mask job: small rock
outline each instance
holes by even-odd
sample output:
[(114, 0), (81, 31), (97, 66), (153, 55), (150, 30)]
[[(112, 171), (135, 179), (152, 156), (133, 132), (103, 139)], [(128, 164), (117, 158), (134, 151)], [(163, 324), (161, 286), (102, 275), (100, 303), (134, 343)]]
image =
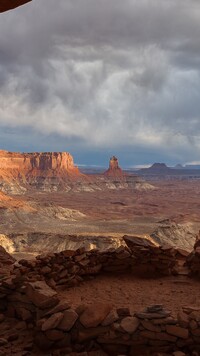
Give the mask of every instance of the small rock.
[(59, 313), (54, 314), (50, 317), (43, 323), (41, 328), (43, 332), (44, 331), (45, 331), (56, 328), (59, 324), (63, 318), (63, 314), (59, 312)]
[(117, 313), (119, 316), (120, 317), (130, 316), (130, 309), (128, 308), (118, 308), (117, 311)]
[(61, 321), (58, 325), (57, 328), (61, 330), (68, 331), (73, 327), (75, 323), (78, 318), (78, 314), (73, 310), (72, 309), (68, 309), (63, 313), (63, 317)]
[(196, 321), (192, 320), (191, 320), (189, 324), (190, 329), (194, 330), (198, 328), (198, 325)]
[(118, 313), (114, 310), (112, 310), (107, 316), (101, 324), (103, 326), (107, 326), (112, 324), (119, 319)]
[(187, 314), (181, 311), (178, 313), (177, 319), (178, 317), (178, 321), (181, 327), (183, 327), (187, 328), (189, 323), (189, 319)]
[(112, 308), (113, 307), (109, 304), (95, 303), (93, 305), (87, 306), (83, 313), (81, 315), (79, 321), (80, 319), (81, 324), (87, 328), (97, 327), (107, 316), (111, 310)]
[(172, 325), (166, 325), (166, 329), (167, 333), (168, 333), (172, 335), (185, 339), (187, 339), (189, 335), (189, 333), (188, 329), (183, 328), (178, 326)]
[(53, 341), (57, 341), (63, 339), (65, 336), (65, 334), (61, 331), (53, 329), (54, 330), (49, 330), (45, 332), (47, 333), (45, 333), (49, 340)]
[(135, 332), (137, 329), (139, 325), (139, 320), (135, 317), (128, 317), (124, 318), (121, 322), (121, 324), (120, 324), (123, 330), (131, 334)]

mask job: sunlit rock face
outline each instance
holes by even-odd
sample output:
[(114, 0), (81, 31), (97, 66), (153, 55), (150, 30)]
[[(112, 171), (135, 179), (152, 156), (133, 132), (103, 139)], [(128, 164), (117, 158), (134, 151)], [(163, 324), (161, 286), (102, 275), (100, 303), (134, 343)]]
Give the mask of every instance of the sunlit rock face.
[(19, 6), (23, 5), (31, 1), (32, 0), (0, 0), (0, 12), (4, 12), (15, 8)]
[(11, 175), (18, 175), (20, 171), (20, 173), (26, 175), (31, 173), (33, 176), (35, 171), (37, 174), (40, 172), (51, 174), (56, 173), (56, 174), (61, 173), (72, 173), (79, 174), (78, 168), (74, 166), (73, 157), (67, 152), (62, 152), (28, 153), (20, 154), (22, 153), (16, 153), (5, 151), (0, 151), (0, 174), (7, 171), (13, 174)]
[(28, 186), (34, 186), (38, 188), (46, 186), (49, 189), (53, 190), (60, 185), (66, 184), (66, 182), (75, 182), (83, 176), (79, 171), (79, 169), (74, 165), (73, 158), (68, 152), (53, 152), (37, 153), (39, 152), (31, 153), (17, 153), (5, 151), (0, 151), (0, 186), (2, 191), (15, 194), (22, 193), (24, 189), (26, 190)]
[(124, 174), (122, 170), (119, 166), (119, 164), (118, 159), (114, 156), (113, 155), (110, 159), (109, 164), (109, 168), (104, 174), (107, 176), (123, 176)]
[(2, 150), (0, 153), (0, 191), (9, 194), (23, 194), (31, 189), (49, 192), (55, 192), (59, 191), (68, 192), (72, 190), (75, 192), (92, 192), (96, 190), (104, 191), (109, 189), (147, 189), (146, 183), (141, 181), (136, 175), (125, 174), (119, 166), (117, 158), (114, 155), (110, 160), (109, 168), (104, 174), (98, 175), (90, 175), (82, 174), (74, 164), (73, 158), (69, 152), (45, 152), (23, 153), (15, 153)]

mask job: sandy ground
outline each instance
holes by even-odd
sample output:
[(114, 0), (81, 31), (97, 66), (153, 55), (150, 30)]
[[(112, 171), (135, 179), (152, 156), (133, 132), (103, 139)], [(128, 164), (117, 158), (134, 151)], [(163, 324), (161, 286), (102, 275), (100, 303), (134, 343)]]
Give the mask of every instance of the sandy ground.
[(147, 306), (155, 304), (163, 304), (175, 316), (182, 306), (191, 305), (200, 306), (200, 285), (198, 281), (183, 276), (173, 277), (169, 277), (154, 279), (144, 279), (138, 278), (125, 274), (113, 275), (115, 274), (97, 276), (93, 279), (85, 281), (78, 286), (64, 291), (60, 290), (59, 294), (71, 304), (75, 306), (82, 304), (91, 304), (96, 302), (96, 301), (104, 303), (112, 303), (114, 307), (129, 307), (132, 312), (141, 311)]

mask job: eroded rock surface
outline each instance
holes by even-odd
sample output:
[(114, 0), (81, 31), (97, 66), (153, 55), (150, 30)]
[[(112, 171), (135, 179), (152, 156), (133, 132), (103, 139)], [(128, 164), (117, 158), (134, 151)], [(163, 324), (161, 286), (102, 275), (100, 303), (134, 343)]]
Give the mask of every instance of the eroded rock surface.
[(150, 185), (147, 186), (143, 181), (134, 175), (128, 175), (126, 176), (118, 165), (117, 157), (112, 157), (109, 170), (103, 175), (83, 175), (75, 165), (74, 167), (73, 157), (67, 152), (22, 153), (17, 153), (5, 151), (0, 151), (0, 188), (3, 192), (13, 194), (22, 194), (27, 191), (35, 189), (48, 192), (54, 192), (61, 191), (68, 192), (72, 190), (77, 193), (83, 191), (87, 193), (96, 191), (96, 190), (131, 189), (151, 189)]
[(121, 177), (125, 175), (122, 170), (119, 166), (119, 163), (117, 157), (113, 156), (110, 159), (109, 164), (109, 168), (104, 174), (104, 175), (113, 177), (116, 176), (121, 176)]
[(176, 247), (182, 248), (188, 251), (191, 251), (193, 247), (195, 240), (196, 234), (191, 224), (184, 224), (168, 223), (158, 227), (151, 235), (151, 237), (156, 243), (161, 244), (167, 244)]

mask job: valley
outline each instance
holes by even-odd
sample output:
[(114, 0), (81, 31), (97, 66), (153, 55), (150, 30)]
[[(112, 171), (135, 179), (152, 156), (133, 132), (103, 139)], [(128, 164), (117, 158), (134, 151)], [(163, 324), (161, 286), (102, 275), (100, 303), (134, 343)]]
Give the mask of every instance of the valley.
[[(31, 241), (30, 236), (37, 236), (37, 246), (45, 250), (44, 239), (50, 247), (48, 241), (57, 240), (58, 236), (66, 241), (65, 248), (67, 248), (67, 241), (73, 245), (72, 241), (77, 240), (76, 248), (83, 244), (88, 239), (95, 246), (103, 248), (97, 241), (101, 238), (111, 237), (113, 239), (119, 239), (125, 234), (130, 235), (153, 236), (156, 242), (170, 244), (191, 250), (196, 236), (200, 227), (199, 211), (200, 181), (196, 180), (188, 181), (173, 180), (169, 181), (151, 181), (150, 189), (135, 189), (131, 187), (119, 188), (115, 185), (114, 189), (103, 188), (91, 191), (76, 191), (72, 189), (68, 192), (64, 191), (48, 192), (31, 187), (20, 195), (9, 195), (1, 192), (0, 201), (1, 209), (0, 228), (1, 233), (14, 239), (21, 239), (27, 241)], [(51, 246), (53, 250), (61, 251), (57, 242)], [(35, 254), (34, 247), (28, 242), (23, 249), (24, 253), (26, 245)], [(95, 182), (95, 175), (87, 177)], [(141, 184), (148, 187), (148, 183), (143, 180)], [(114, 180), (116, 185), (116, 177), (109, 180)]]
[[(116, 157), (111, 157), (108, 169), (101, 173), (86, 172), (74, 166), (73, 157), (67, 153), (48, 153), (18, 154), (1, 151), (0, 158), (0, 255), (0, 273), (2, 280), (0, 284), (0, 297), (3, 301), (0, 317), (0, 332), (4, 339), (3, 352), (7, 355), (45, 355), (46, 350), (51, 350), (51, 355), (81, 355), (80, 351), (87, 351), (87, 355), (94, 356), (119, 355), (119, 349), (126, 355), (158, 355), (157, 351), (167, 351), (166, 356), (177, 350), (177, 345), (171, 342), (177, 339), (167, 332), (172, 322), (179, 331), (183, 324), (176, 317), (181, 305), (192, 304), (199, 310), (199, 281), (192, 278), (199, 271), (198, 256), (193, 262), (195, 241), (198, 250), (200, 223), (199, 209), (200, 179), (163, 178), (162, 175), (149, 180), (145, 177), (122, 170)], [(84, 329), (80, 321), (75, 322), (83, 310), (90, 310), (94, 318), (101, 317), (98, 312), (112, 308), (110, 326)], [(141, 311), (148, 304), (150, 309), (159, 308), (161, 315), (171, 316), (165, 320), (166, 326), (155, 326), (142, 321), (139, 329)], [(71, 321), (70, 331), (66, 334), (58, 329), (55, 323), (48, 325), (48, 331), (40, 330), (40, 325), (63, 316), (70, 314), (66, 322), (70, 322), (71, 313), (76, 318)], [(115, 333), (114, 345), (111, 337), (116, 323), (112, 324), (116, 319), (120, 323), (126, 323), (129, 318), (131, 323), (136, 321), (136, 339), (129, 340), (133, 325), (127, 328), (126, 342), (124, 339), (124, 330), (120, 325)], [(39, 302), (54, 303), (52, 298), (56, 298), (55, 303), (60, 303), (52, 311), (48, 309), (51, 316), (47, 320)], [(13, 336), (15, 325), (13, 317), (25, 322), (18, 326), (20, 331), (17, 337)], [(187, 343), (178, 339), (184, 354), (189, 355), (193, 347), (188, 348)], [(107, 330), (108, 332), (102, 339), (98, 334)], [(157, 343), (157, 337), (165, 338), (161, 343)], [(76, 340), (75, 346), (69, 342), (69, 338)], [(183, 326), (185, 334), (192, 333)], [(146, 313), (152, 324), (151, 314)], [(10, 347), (6, 340), (13, 340)], [(192, 293), (188, 296), (188, 289), (192, 289)], [(157, 331), (151, 335), (149, 329)], [(158, 325), (160, 316), (156, 314)], [(116, 341), (116, 337), (120, 339), (120, 344)], [(194, 346), (196, 351), (196, 340)]]

